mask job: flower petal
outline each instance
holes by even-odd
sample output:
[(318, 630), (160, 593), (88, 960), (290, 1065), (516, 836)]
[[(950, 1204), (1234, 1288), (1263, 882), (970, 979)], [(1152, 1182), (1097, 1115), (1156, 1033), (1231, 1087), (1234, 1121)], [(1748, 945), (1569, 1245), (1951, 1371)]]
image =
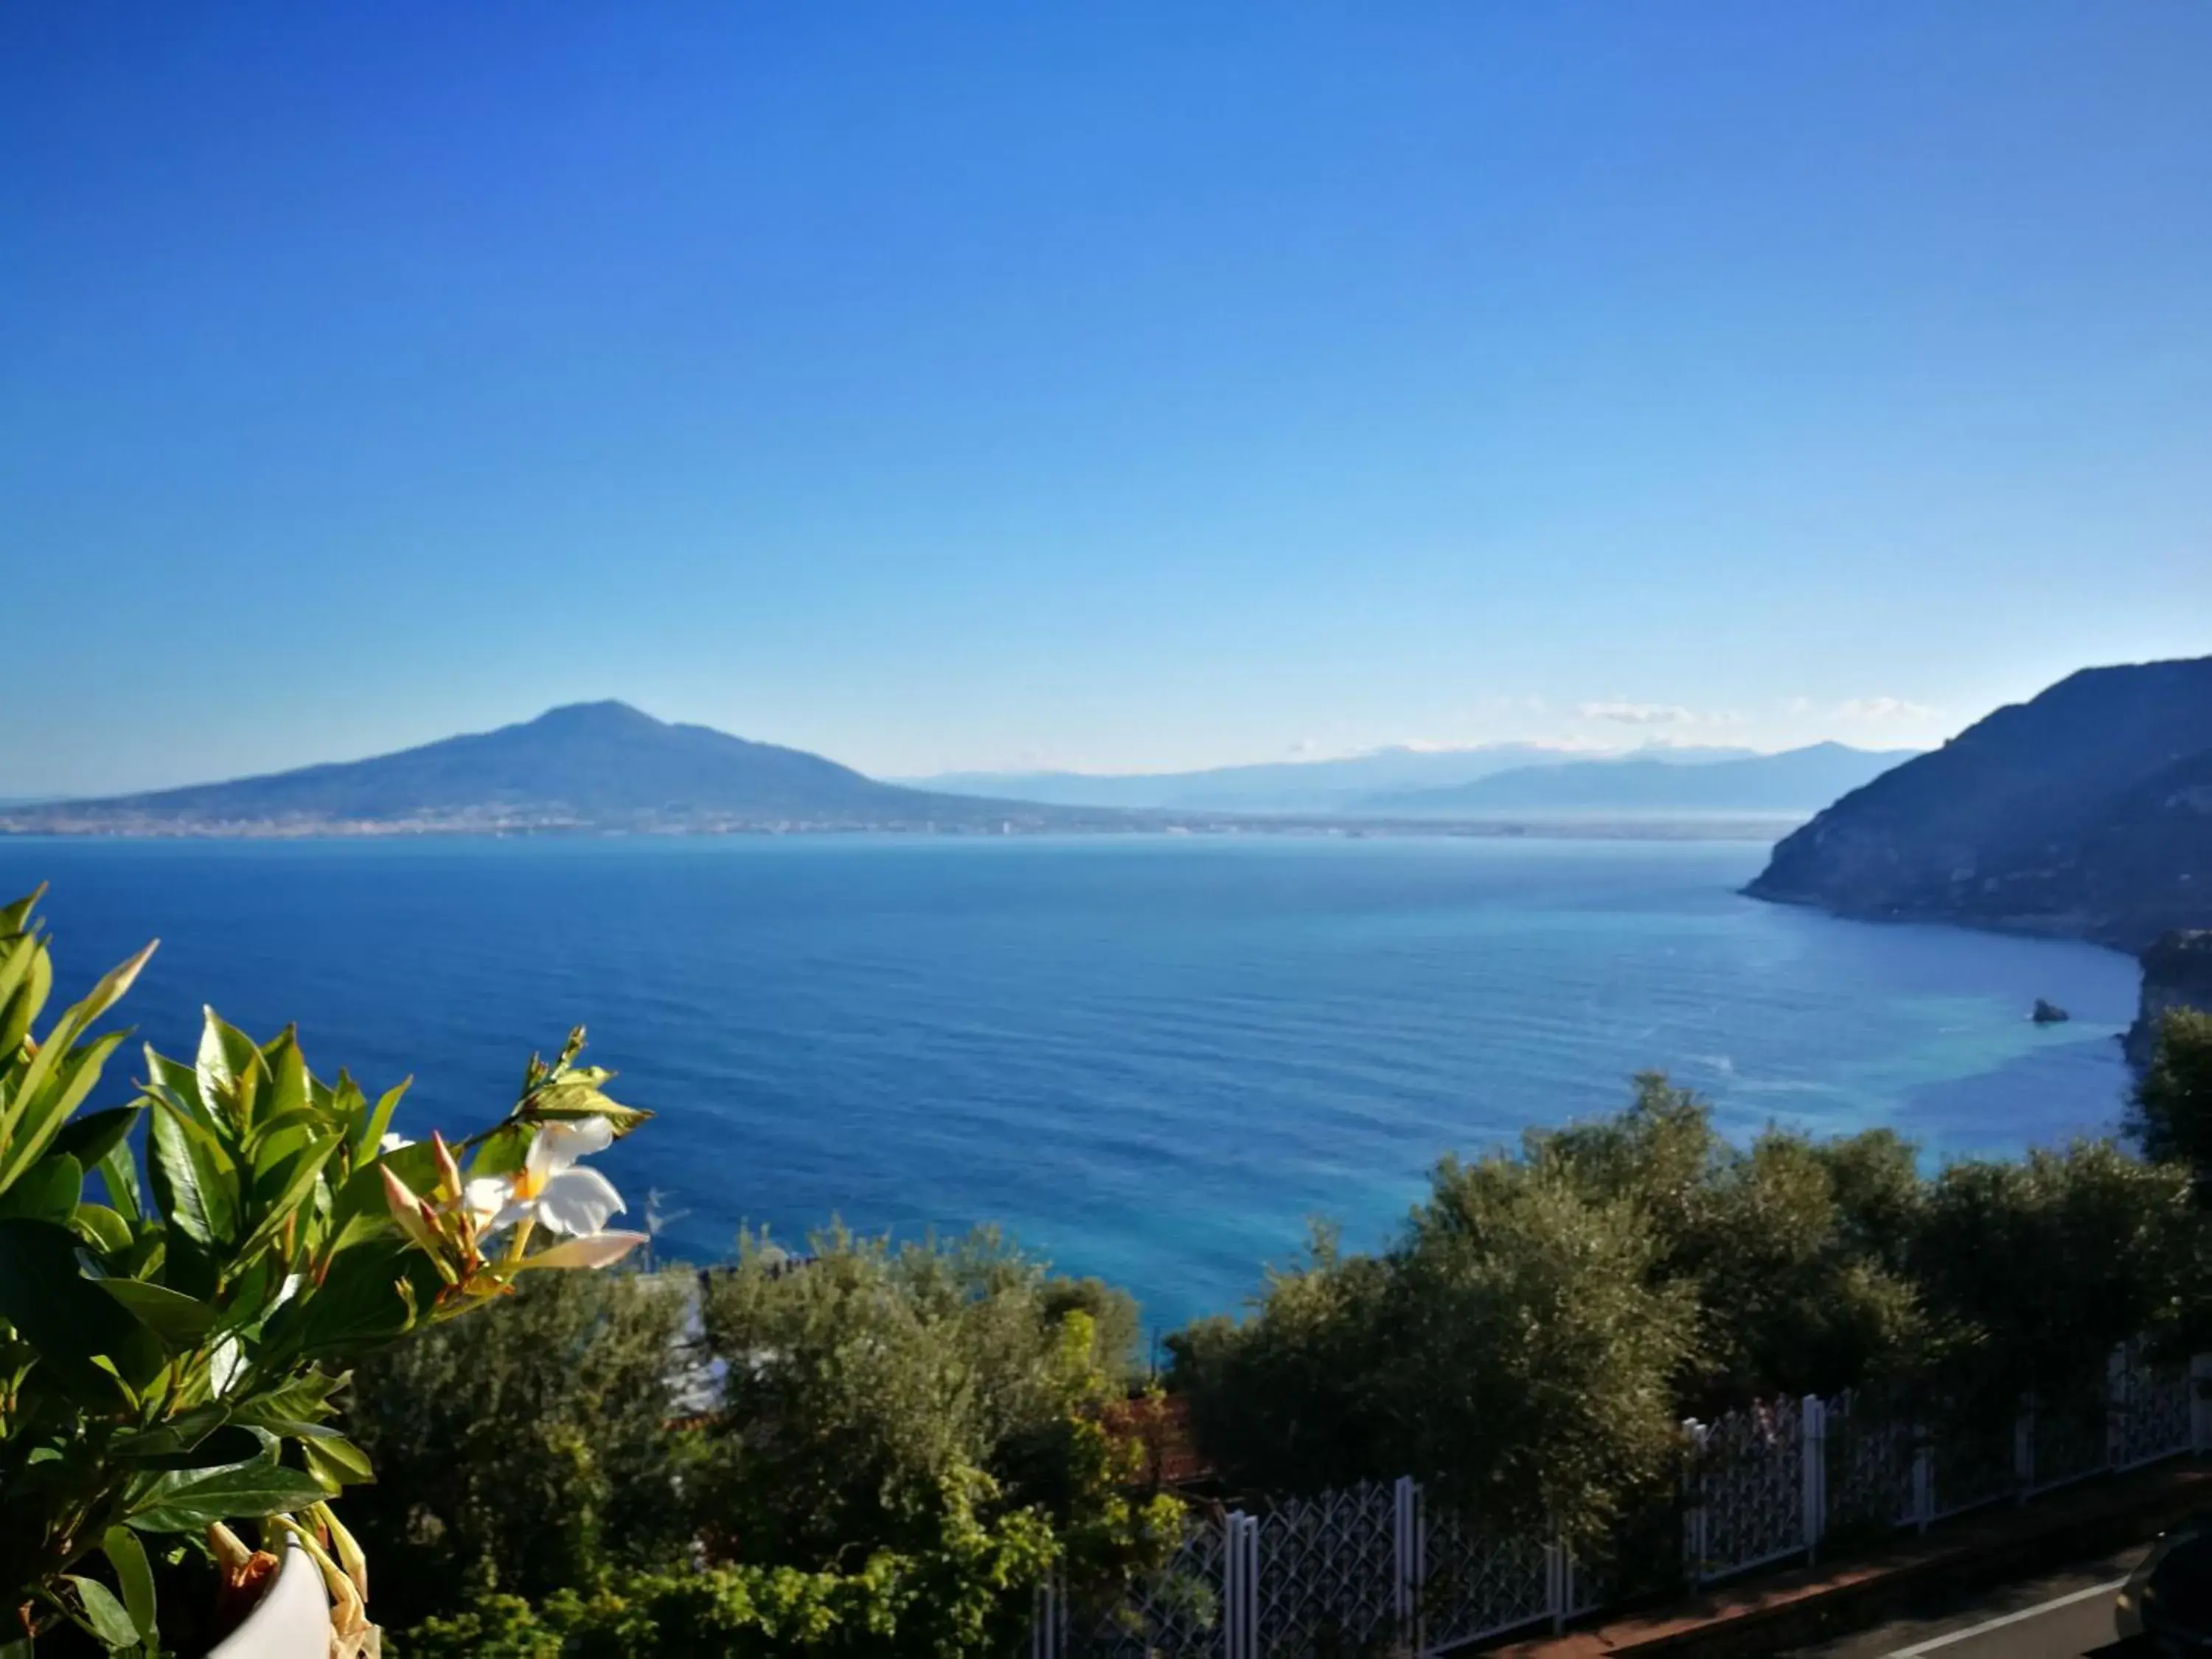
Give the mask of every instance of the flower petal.
[(562, 1170), (550, 1176), (536, 1200), (538, 1219), (558, 1231), (576, 1235), (596, 1234), (603, 1229), (609, 1217), (626, 1208), (617, 1192), (605, 1176), (594, 1170), (579, 1167)]
[(526, 1268), (597, 1268), (611, 1265), (647, 1240), (645, 1233), (617, 1231), (599, 1232), (568, 1239), (546, 1249), (525, 1257), (521, 1265)]
[(604, 1118), (593, 1117), (570, 1121), (559, 1120), (542, 1125), (526, 1155), (526, 1165), (533, 1187), (573, 1165), (580, 1158), (605, 1150), (613, 1140), (611, 1127)]
[(410, 1139), (394, 1131), (385, 1134), (380, 1139), (379, 1147), (380, 1154), (388, 1154), (415, 1144)]
[(513, 1188), (512, 1179), (503, 1176), (486, 1176), (468, 1180), (463, 1190), (462, 1207), (479, 1231), (512, 1223), (513, 1217), (505, 1221), (495, 1220), (508, 1206)]

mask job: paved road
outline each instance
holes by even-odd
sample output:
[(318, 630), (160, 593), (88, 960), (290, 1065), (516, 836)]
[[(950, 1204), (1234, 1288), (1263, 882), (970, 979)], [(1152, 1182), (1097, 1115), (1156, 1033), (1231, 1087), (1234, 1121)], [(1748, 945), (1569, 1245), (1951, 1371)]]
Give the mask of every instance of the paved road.
[(2135, 1646), (2116, 1642), (2112, 1609), (2117, 1586), (2142, 1558), (2145, 1549), (2140, 1547), (1947, 1603), (1936, 1597), (1921, 1613), (1845, 1639), (1796, 1651), (1786, 1659), (2134, 1659)]

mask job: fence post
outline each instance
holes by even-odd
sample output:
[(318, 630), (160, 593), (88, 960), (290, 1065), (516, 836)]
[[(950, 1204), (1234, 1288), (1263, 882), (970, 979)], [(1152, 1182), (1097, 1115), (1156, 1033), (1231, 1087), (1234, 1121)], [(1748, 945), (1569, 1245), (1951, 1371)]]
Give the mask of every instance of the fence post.
[(1826, 1507), (1826, 1405), (1817, 1395), (1808, 1395), (1802, 1399), (1801, 1449), (1802, 1462), (1802, 1525), (1809, 1561), (1815, 1559), (1825, 1529)]
[(2197, 1455), (2212, 1452), (2212, 1353), (2192, 1356), (2190, 1366), (2191, 1451)]
[(2015, 1503), (2025, 1505), (2034, 1482), (2034, 1453), (2036, 1402), (2033, 1394), (2023, 1395), (2014, 1422), (2014, 1470), (2016, 1484)]
[(1224, 1659), (1246, 1659), (1249, 1644), (1246, 1616), (1244, 1550), (1243, 1547), (1244, 1516), (1239, 1511), (1230, 1511), (1224, 1522), (1223, 1599)]
[(1547, 1607), (1553, 1632), (1556, 1635), (1563, 1631), (1566, 1615), (1567, 1600), (1565, 1553), (1560, 1542), (1555, 1538), (1543, 1545)]
[(1705, 1506), (1705, 1485), (1702, 1455), (1708, 1428), (1695, 1419), (1685, 1419), (1683, 1426), (1689, 1435), (1693, 1447), (1684, 1497), (1683, 1520), (1683, 1551), (1687, 1576), (1692, 1589), (1701, 1586), (1705, 1579), (1707, 1536)]
[(1924, 1424), (1916, 1423), (1913, 1429), (1913, 1461), (1912, 1467), (1913, 1513), (1917, 1529), (1924, 1534), (1933, 1519), (1936, 1504), (1934, 1471), (1934, 1449), (1931, 1438)]
[(2108, 1357), (2106, 1387), (2106, 1466), (2108, 1470), (2119, 1468), (2124, 1458), (2126, 1420), (2134, 1408), (2134, 1374), (2130, 1349), (2126, 1344), (2117, 1345)]
[(1411, 1476), (1400, 1476), (1394, 1489), (1394, 1613), (1404, 1652), (1418, 1655), (1423, 1644), (1420, 1615), (1425, 1563), (1421, 1535), (1420, 1496), (1418, 1484)]

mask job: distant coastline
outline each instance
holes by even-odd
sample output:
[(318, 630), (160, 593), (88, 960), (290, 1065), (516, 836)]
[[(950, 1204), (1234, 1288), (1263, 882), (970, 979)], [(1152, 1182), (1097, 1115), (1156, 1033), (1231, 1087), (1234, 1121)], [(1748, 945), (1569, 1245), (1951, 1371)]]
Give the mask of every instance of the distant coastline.
[[(878, 781), (819, 755), (656, 718), (618, 702), (564, 705), (524, 722), (378, 756), (222, 781), (103, 798), (0, 803), (0, 834), (248, 839), (351, 838), (434, 836), (920, 834), (996, 835), (1117, 834), (1525, 836), (1551, 839), (1778, 841), (1839, 789), (1893, 764), (1896, 756), (1826, 744), (1763, 757), (1731, 750), (1696, 750), (1679, 764), (1641, 758), (1528, 767), (1527, 744), (1443, 753), (1380, 752), (1367, 758), (1193, 775), (1189, 787), (1229, 788), (1230, 799), (1065, 799), (1016, 793), (1018, 778), (1002, 789), (918, 787)], [(1377, 785), (1444, 784), (1473, 773), (1471, 782), (1395, 792)], [(1287, 774), (1315, 774), (1284, 788)]]
[(1771, 843), (1795, 829), (1803, 819), (1740, 817), (1596, 817), (1519, 820), (1361, 819), (1280, 815), (1187, 815), (1108, 812), (1084, 816), (1063, 809), (1047, 818), (1012, 814), (992, 821), (981, 817), (947, 821), (785, 820), (612, 822), (586, 818), (468, 817), (368, 819), (221, 820), (134, 817), (103, 811), (77, 817), (50, 809), (31, 821), (0, 812), (0, 836), (84, 839), (274, 841), (430, 838), (611, 838), (894, 835), (976, 837), (1060, 836), (1285, 836), (1343, 839), (1429, 837), (1653, 842), (1723, 841)]

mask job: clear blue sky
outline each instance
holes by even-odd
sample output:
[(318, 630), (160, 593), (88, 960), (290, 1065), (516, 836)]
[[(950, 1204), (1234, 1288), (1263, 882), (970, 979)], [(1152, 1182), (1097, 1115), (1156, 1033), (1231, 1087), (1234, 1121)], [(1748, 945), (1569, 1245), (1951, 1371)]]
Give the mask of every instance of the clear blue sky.
[(325, 4), (21, 0), (0, 11), (0, 559), (9, 619), (0, 796), (153, 785), (378, 750), (604, 695), (894, 773), (993, 765), (1175, 766), (1499, 737), (1925, 742), (2084, 663), (2212, 651), (2212, 4), (2182, 3), (1499, 5)]

